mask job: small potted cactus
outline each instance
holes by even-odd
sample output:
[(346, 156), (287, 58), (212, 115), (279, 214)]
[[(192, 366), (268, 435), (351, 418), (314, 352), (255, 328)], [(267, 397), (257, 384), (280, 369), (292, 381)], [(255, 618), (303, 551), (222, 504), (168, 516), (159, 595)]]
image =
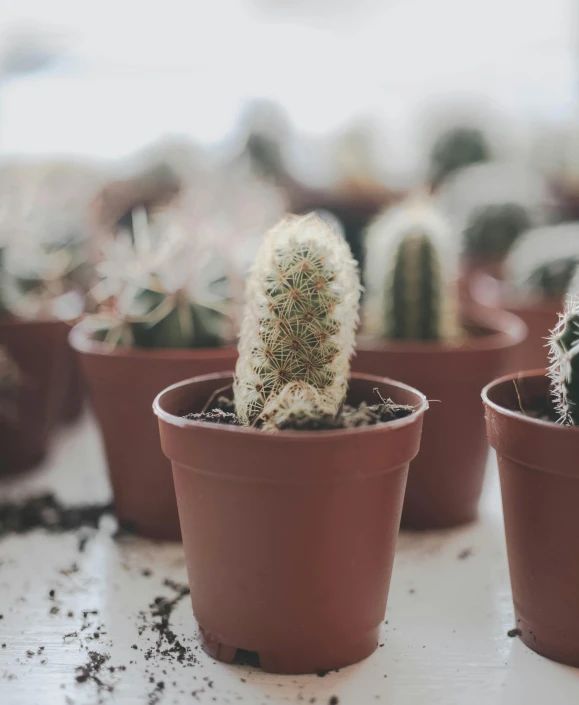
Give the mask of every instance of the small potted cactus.
[(504, 264), (504, 281), (499, 281), (488, 275), (480, 275), (472, 284), (473, 297), (483, 305), (500, 308), (514, 313), (524, 321), (528, 329), (528, 337), (518, 349), (512, 359), (512, 372), (546, 367), (548, 363), (548, 347), (545, 332), (555, 326), (567, 292), (577, 292), (576, 284), (570, 283), (579, 263), (579, 223), (564, 223), (531, 230), (524, 234), (509, 251)]
[(434, 403), (424, 430), (420, 454), (411, 464), (402, 517), (403, 527), (422, 529), (449, 527), (474, 520), (477, 515), (488, 451), (479, 396), (482, 386), (503, 370), (511, 350), (524, 336), (524, 325), (508, 314), (469, 311), (461, 320), (457, 285), (458, 255), (450, 226), (428, 198), (418, 197), (380, 216), (370, 227), (367, 237), (366, 277), (367, 289), (363, 333), (359, 340), (353, 367), (355, 371), (378, 375), (390, 375), (422, 390)]
[(454, 229), (461, 239), (461, 295), (470, 298), (470, 286), (474, 277), (481, 271), (501, 279), (503, 263), (508, 251), (519, 237), (530, 228), (542, 226), (547, 220), (551, 206), (551, 199), (547, 185), (539, 175), (516, 164), (504, 163), (498, 161), (472, 165), (461, 170), (447, 180), (437, 193), (438, 204), (450, 219)]
[(408, 465), (418, 450), (423, 415), (428, 405), (421, 393), (388, 379), (350, 374), (349, 362), (354, 346), (360, 288), (357, 266), (341, 236), (314, 213), (303, 217), (290, 216), (267, 233), (248, 281), (246, 312), (241, 331), (237, 371), (195, 378), (170, 387), (155, 399), (163, 449), (172, 462), (194, 611), (206, 651), (221, 661), (233, 662), (239, 649), (256, 652), (262, 669), (280, 673), (301, 673), (337, 668), (359, 661), (375, 650), (385, 610)]
[(103, 256), (96, 269), (101, 279), (90, 292), (98, 311), (87, 316), (71, 333), (71, 344), (78, 353), (83, 373), (102, 433), (113, 490), (116, 514), (120, 522), (151, 538), (177, 541), (180, 532), (170, 468), (160, 449), (155, 418), (151, 410), (152, 400), (161, 389), (185, 377), (233, 367), (237, 356), (235, 348), (227, 344), (232, 335), (224, 273), (212, 252), (182, 227), (182, 216), (174, 209), (151, 212), (142, 206), (132, 210), (130, 226), (118, 228), (115, 234), (103, 242)]
[(547, 375), (543, 370), (514, 374), (492, 382), (483, 391), (488, 437), (492, 446), (496, 449), (500, 476), (509, 564), (516, 620), (516, 632), (531, 649), (555, 661), (579, 667), (579, 556), (577, 542), (579, 531), (579, 466), (579, 388), (577, 382), (579, 371), (579, 298), (569, 296), (564, 311), (549, 338), (551, 365)]

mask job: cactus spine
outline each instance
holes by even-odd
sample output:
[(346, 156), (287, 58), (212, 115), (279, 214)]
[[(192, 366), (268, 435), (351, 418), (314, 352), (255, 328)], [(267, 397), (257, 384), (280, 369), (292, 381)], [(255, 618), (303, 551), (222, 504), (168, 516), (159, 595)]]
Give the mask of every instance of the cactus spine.
[(265, 405), (275, 399), (290, 382), (306, 382), (317, 392), (317, 402), (325, 412), (336, 414), (345, 397), (348, 381), (349, 363), (354, 347), (360, 291), (358, 270), (346, 242), (315, 213), (303, 217), (289, 216), (267, 233), (248, 281), (246, 312), (241, 331), (234, 389), (237, 414), (243, 425), (250, 425), (262, 414)]
[(452, 249), (451, 237), (447, 223), (428, 203), (419, 201), (401, 206), (379, 217), (371, 226), (367, 237), (366, 268), (366, 279), (368, 287), (368, 330), (374, 337), (397, 340), (439, 340), (455, 338), (461, 333), (458, 318), (456, 255)]
[(553, 331), (549, 339), (550, 351), (550, 363), (549, 374), (551, 381), (551, 389), (560, 423), (567, 425), (579, 425), (579, 296), (568, 296), (564, 313), (560, 315), (559, 323)]

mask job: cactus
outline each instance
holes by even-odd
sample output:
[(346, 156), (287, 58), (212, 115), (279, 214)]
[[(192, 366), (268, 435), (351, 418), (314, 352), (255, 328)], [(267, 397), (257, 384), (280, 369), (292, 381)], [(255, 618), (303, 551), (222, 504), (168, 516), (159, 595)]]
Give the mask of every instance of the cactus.
[(178, 225), (176, 213), (170, 211), (158, 213), (154, 221), (144, 207), (132, 211), (132, 225), (130, 231), (121, 230), (104, 248), (105, 258), (96, 268), (102, 278), (91, 293), (100, 306), (99, 313), (90, 317), (97, 331), (97, 337), (108, 343), (150, 348), (197, 348), (216, 347), (222, 344), (228, 336), (227, 293), (223, 291), (224, 277), (220, 268), (207, 251), (198, 249), (199, 245)]
[(442, 340), (456, 338), (461, 334), (458, 316), (457, 259), (449, 227), (444, 218), (426, 201), (419, 200), (403, 204), (378, 217), (369, 228), (366, 245), (366, 280), (368, 292), (366, 328), (371, 337), (399, 340)]
[(430, 154), (430, 180), (433, 187), (437, 187), (452, 173), (464, 167), (477, 163), (489, 161), (492, 157), (490, 148), (483, 132), (477, 128), (469, 127), (456, 127), (441, 134), (435, 141)]
[(505, 281), (510, 298), (534, 302), (539, 301), (562, 299), (568, 291), (572, 277), (579, 263), (579, 226), (574, 222), (530, 230), (511, 249), (505, 261)]
[(261, 414), (262, 430), (269, 432), (291, 428), (297, 429), (302, 428), (312, 429), (318, 426), (325, 429), (331, 428), (333, 423), (337, 428), (339, 423), (333, 410), (325, 407), (324, 401), (317, 389), (307, 382), (299, 381), (289, 382), (276, 396), (271, 396), (265, 404)]
[(552, 332), (549, 339), (550, 355), (550, 366), (548, 374), (551, 380), (551, 390), (559, 418), (559, 422), (565, 425), (579, 425), (579, 297), (570, 295), (567, 299), (564, 313), (560, 315), (559, 323)]
[(316, 213), (303, 216), (289, 216), (268, 232), (258, 254), (247, 284), (248, 300), (241, 331), (234, 387), (236, 410), (242, 424), (249, 425), (257, 421), (264, 410), (292, 382), (308, 383), (315, 390), (317, 403), (323, 413), (337, 414), (347, 391), (350, 358), (354, 347), (360, 292), (359, 274), (347, 244)]
[(472, 258), (503, 259), (514, 242), (527, 230), (543, 225), (547, 220), (550, 204), (550, 193), (545, 181), (538, 175), (516, 164), (489, 162), (468, 167), (458, 172), (444, 184), (437, 195), (439, 205), (447, 214), (457, 232), (461, 234), (463, 253)]

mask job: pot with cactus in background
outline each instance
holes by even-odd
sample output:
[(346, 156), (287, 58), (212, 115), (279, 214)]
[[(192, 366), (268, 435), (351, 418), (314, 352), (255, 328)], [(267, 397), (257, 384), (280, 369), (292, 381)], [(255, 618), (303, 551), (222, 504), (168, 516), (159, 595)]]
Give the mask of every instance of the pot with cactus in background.
[(524, 234), (509, 251), (504, 264), (504, 280), (500, 281), (484, 273), (473, 280), (472, 287), (473, 298), (483, 305), (509, 311), (522, 319), (528, 328), (528, 335), (523, 344), (518, 347), (511, 360), (511, 371), (531, 370), (546, 367), (548, 363), (548, 351), (547, 332), (554, 328), (567, 293), (579, 293), (579, 223), (565, 223), (531, 230)]
[(577, 378), (579, 371), (579, 301), (576, 296), (569, 296), (559, 322), (549, 337), (551, 366), (547, 374), (542, 370), (514, 374), (492, 382), (483, 391), (488, 438), (497, 452), (512, 591), (515, 610), (515, 631), (527, 646), (542, 655), (559, 662), (579, 667), (579, 555), (577, 546), (579, 489), (579, 396)]
[(180, 533), (174, 489), (169, 464), (160, 450), (156, 420), (151, 409), (153, 399), (161, 389), (186, 377), (234, 368), (237, 350), (229, 344), (233, 334), (229, 311), (226, 272), (211, 250), (183, 227), (181, 214), (173, 208), (150, 212), (144, 206), (132, 210), (130, 228), (121, 226), (102, 243), (103, 257), (96, 270), (100, 280), (90, 292), (98, 311), (87, 316), (71, 333), (70, 340), (78, 355), (91, 400), (102, 434), (114, 499), (115, 510), (119, 522), (148, 537), (166, 540), (179, 540)]
[(239, 649), (256, 652), (263, 670), (281, 673), (302, 673), (344, 667), (374, 652), (386, 605), (408, 465), (418, 450), (422, 421), (428, 403), (418, 391), (388, 379), (350, 374), (349, 364), (354, 345), (360, 290), (358, 268), (341, 236), (317, 215), (289, 216), (266, 234), (247, 284), (247, 302), (240, 338), (237, 371), (195, 378), (169, 387), (154, 400), (163, 449), (172, 462), (194, 611), (205, 650), (220, 661), (233, 662)]
[(86, 189), (79, 188), (75, 193), (61, 171), (68, 175), (70, 167), (47, 164), (8, 169), (0, 173), (0, 183), (11, 185), (7, 197), (0, 202), (0, 235), (2, 242), (0, 249), (0, 342), (21, 372), (10, 419), (3, 416), (0, 445), (2, 460), (0, 473), (16, 472), (37, 465), (46, 453), (50, 436), (62, 420), (71, 420), (80, 413), (82, 397), (79, 388), (77, 371), (67, 343), (68, 330), (83, 310), (83, 283), (86, 272), (86, 252), (82, 235), (82, 206)]
[(426, 197), (418, 197), (380, 216), (368, 230), (366, 269), (367, 295), (365, 304), (363, 334), (359, 339), (352, 369), (363, 373), (393, 377), (422, 390), (433, 404), (424, 428), (421, 451), (411, 464), (402, 517), (402, 526), (415, 529), (443, 528), (473, 521), (477, 516), (488, 452), (479, 390), (506, 367), (510, 353), (524, 336), (524, 325), (515, 317), (499, 312), (486, 312), (472, 308), (460, 316), (457, 280), (458, 260), (454, 238), (446, 220)]
[(482, 272), (501, 279), (503, 275), (503, 263), (509, 250), (523, 233), (532, 228), (541, 226), (549, 220), (552, 206), (550, 192), (546, 183), (540, 175), (514, 163), (492, 161), (485, 163), (471, 165), (457, 171), (441, 186), (436, 195), (438, 206), (445, 212), (461, 242), (460, 295), (467, 301), (472, 299), (471, 286), (477, 275)]

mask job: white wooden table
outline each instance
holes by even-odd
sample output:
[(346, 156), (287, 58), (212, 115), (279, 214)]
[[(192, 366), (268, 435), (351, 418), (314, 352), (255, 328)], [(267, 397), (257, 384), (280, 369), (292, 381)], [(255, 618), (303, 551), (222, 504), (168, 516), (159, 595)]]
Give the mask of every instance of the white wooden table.
[[(97, 533), (90, 537), (83, 552), (78, 551), (78, 534), (47, 535), (43, 531), (0, 539), (0, 705), (165, 705), (193, 703), (272, 705), (283, 703), (425, 705), (575, 705), (579, 702), (579, 671), (554, 664), (528, 650), (519, 640), (507, 637), (513, 621), (495, 462), (490, 463), (482, 520), (475, 525), (453, 531), (401, 535), (380, 648), (364, 663), (323, 676), (276, 677), (247, 666), (229, 666), (217, 663), (203, 653), (196, 640), (196, 627), (187, 595), (178, 601), (169, 625), (188, 651), (183, 663), (170, 656), (160, 656), (156, 650), (158, 635), (151, 627), (150, 604), (159, 596), (173, 599), (178, 594), (163, 581), (187, 582), (181, 545), (157, 544), (132, 537), (114, 541), (114, 520), (105, 516)], [(99, 436), (88, 414), (77, 427), (62, 432), (46, 465), (28, 478), (0, 484), (0, 498), (15, 498), (49, 490), (68, 503), (105, 501), (109, 494)], [(87, 663), (89, 651), (110, 656), (95, 678), (77, 683), (77, 667)]]

